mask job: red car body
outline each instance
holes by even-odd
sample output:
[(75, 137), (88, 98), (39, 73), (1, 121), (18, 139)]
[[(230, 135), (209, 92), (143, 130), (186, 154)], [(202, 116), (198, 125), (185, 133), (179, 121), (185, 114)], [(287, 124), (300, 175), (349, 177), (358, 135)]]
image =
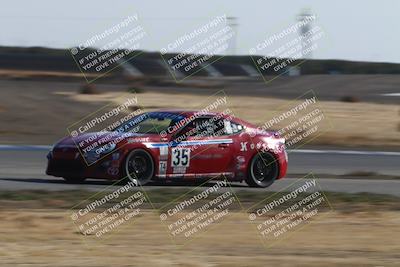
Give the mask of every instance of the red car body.
[[(48, 164), (46, 172), (49, 175), (70, 179), (97, 178), (101, 179), (118, 180), (127, 176), (129, 167), (127, 160), (129, 154), (133, 151), (140, 151), (145, 157), (147, 152), (151, 159), (148, 158), (152, 168), (151, 180), (191, 180), (212, 178), (217, 179), (224, 177), (230, 181), (247, 181), (249, 175), (255, 175), (250, 169), (252, 160), (258, 155), (268, 153), (269, 157), (265, 164), (272, 164), (276, 170), (272, 182), (285, 176), (287, 169), (287, 154), (284, 147), (284, 140), (272, 131), (262, 131), (250, 123), (223, 113), (201, 113), (201, 116), (194, 116), (198, 113), (191, 111), (170, 111), (149, 112), (145, 115), (159, 121), (167, 118), (173, 121), (175, 126), (169, 128), (161, 133), (135, 133), (115, 132), (112, 139), (119, 139), (109, 152), (95, 156), (95, 160), (89, 159), (90, 155), (82, 153), (82, 149), (76, 145), (84, 140), (94, 136), (92, 143), (111, 133), (88, 133), (74, 137), (67, 137), (59, 141), (48, 154)], [(176, 127), (178, 121), (187, 121), (187, 118), (209, 119), (218, 116), (219, 122), (223, 122), (222, 134), (206, 136), (188, 136), (182, 140), (176, 140), (177, 133), (193, 128), (188, 126), (191, 122), (183, 123), (180, 127)], [(257, 186), (266, 187), (266, 184)]]

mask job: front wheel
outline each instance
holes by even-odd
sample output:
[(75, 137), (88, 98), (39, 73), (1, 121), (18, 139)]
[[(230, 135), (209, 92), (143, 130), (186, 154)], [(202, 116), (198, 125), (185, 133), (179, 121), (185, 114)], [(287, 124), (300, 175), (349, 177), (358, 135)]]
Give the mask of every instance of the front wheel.
[(246, 179), (246, 183), (251, 187), (259, 187), (264, 188), (268, 187), (274, 183), (279, 174), (279, 170), (278, 163), (274, 156), (270, 153), (257, 153), (252, 159), (249, 166), (248, 174)]
[(125, 173), (129, 179), (135, 183), (135, 184), (144, 185), (150, 182), (154, 175), (154, 162), (151, 155), (146, 151), (142, 149), (135, 149), (129, 153), (125, 161)]

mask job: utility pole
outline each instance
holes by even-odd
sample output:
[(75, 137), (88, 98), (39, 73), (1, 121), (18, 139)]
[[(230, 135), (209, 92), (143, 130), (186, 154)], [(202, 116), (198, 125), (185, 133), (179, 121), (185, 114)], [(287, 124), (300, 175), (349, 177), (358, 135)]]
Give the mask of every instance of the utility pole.
[(227, 26), (229, 26), (234, 34), (234, 36), (229, 40), (227, 54), (234, 55), (236, 54), (236, 47), (237, 37), (238, 29), (237, 31), (238, 26), (237, 17), (227, 17)]
[(304, 59), (310, 59), (312, 58), (312, 54), (311, 50), (306, 48), (312, 47), (312, 42), (308, 33), (309, 32), (311, 28), (311, 24), (310, 19), (313, 15), (310, 9), (305, 9), (298, 15), (297, 20), (298, 22), (302, 22), (303, 23), (299, 30), (299, 34), (302, 39), (301, 45), (302, 47), (301, 57)]

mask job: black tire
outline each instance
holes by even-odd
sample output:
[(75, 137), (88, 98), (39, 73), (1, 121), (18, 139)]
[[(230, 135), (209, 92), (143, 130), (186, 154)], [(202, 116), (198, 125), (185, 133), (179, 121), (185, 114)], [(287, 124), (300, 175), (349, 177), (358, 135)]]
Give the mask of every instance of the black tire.
[(269, 153), (257, 153), (252, 159), (249, 163), (248, 174), (246, 178), (246, 183), (251, 187), (259, 187), (264, 188), (268, 187), (274, 183), (279, 174), (279, 168), (278, 163), (276, 159), (273, 154)]
[(130, 152), (127, 156), (124, 163), (124, 172), (128, 179), (139, 185), (144, 185), (149, 183), (153, 179), (154, 175), (154, 162), (152, 156), (146, 150), (140, 149), (135, 149)]
[(87, 179), (84, 177), (63, 177), (63, 179), (67, 182), (65, 183), (74, 184), (78, 184), (82, 183)]

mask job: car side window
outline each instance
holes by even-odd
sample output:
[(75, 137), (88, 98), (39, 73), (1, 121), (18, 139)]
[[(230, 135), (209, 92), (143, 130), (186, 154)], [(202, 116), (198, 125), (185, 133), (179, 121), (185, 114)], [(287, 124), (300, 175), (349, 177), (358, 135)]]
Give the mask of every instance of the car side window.
[(218, 135), (219, 128), (221, 128), (222, 127), (218, 127), (218, 123), (214, 121), (213, 117), (208, 117), (204, 118), (199, 118), (194, 121), (195, 123), (196, 132), (195, 136), (198, 138), (208, 137)]
[[(188, 132), (187, 136), (196, 137), (194, 138), (200, 139), (206, 137), (216, 136), (220, 136), (225, 134), (224, 128), (224, 124), (223, 120), (217, 119), (214, 118), (216, 117), (201, 117), (203, 118), (198, 118), (193, 121), (193, 122), (188, 124), (182, 131), (183, 132)], [(189, 129), (191, 129), (190, 133)]]
[(225, 127), (225, 131), (228, 135), (240, 133), (244, 128), (243, 126), (239, 124), (228, 120), (224, 120)]
[(243, 126), (239, 124), (223, 118), (218, 119), (212, 117), (208, 118), (195, 119), (194, 123), (196, 130), (195, 134), (193, 136), (203, 137), (218, 136), (222, 136), (236, 134), (242, 132), (244, 128)]
[(240, 133), (244, 128), (242, 125), (233, 122), (222, 118), (210, 117), (204, 117), (200, 118), (197, 118), (185, 126), (180, 132), (181, 139), (183, 140), (190, 136), (195, 138), (200, 139), (206, 137), (213, 137), (229, 135)]
[(187, 137), (191, 136), (196, 133), (196, 130), (194, 125), (194, 121), (192, 121), (190, 122), (180, 130), (179, 131), (175, 137), (176, 141), (182, 141), (187, 139)]
[(207, 118), (196, 118), (196, 119), (190, 122), (183, 127), (176, 136), (175, 139), (181, 141), (185, 140), (189, 137), (194, 137), (198, 139), (205, 136), (208, 136), (211, 128), (209, 122)]

